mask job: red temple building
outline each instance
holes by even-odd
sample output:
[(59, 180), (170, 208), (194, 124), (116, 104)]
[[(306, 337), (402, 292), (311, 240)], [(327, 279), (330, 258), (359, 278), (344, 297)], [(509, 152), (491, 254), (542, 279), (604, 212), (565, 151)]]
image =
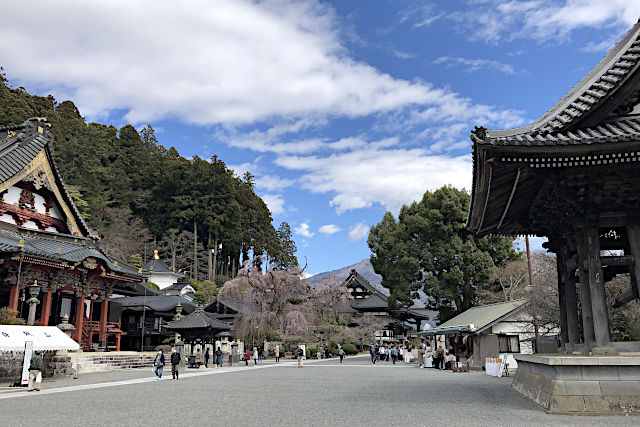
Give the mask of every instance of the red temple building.
[(119, 349), (121, 331), (119, 327), (119, 313), (113, 313), (109, 322), (109, 299), (112, 294), (129, 296), (143, 294), (142, 275), (130, 267), (119, 263), (100, 249), (99, 236), (87, 226), (69, 194), (54, 163), (51, 146), (53, 138), (45, 119), (32, 118), (18, 126), (0, 128), (0, 308), (8, 307), (30, 323), (45, 325), (57, 325), (66, 318), (76, 327), (73, 337), (85, 349)]

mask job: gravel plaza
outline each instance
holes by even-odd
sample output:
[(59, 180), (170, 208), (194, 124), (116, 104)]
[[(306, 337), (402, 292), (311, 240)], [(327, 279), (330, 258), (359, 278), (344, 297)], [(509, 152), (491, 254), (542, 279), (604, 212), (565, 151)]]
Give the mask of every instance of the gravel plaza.
[(510, 388), (511, 377), (498, 378), (485, 376), (484, 372), (456, 373), (431, 369), (419, 369), (411, 365), (380, 362), (372, 366), (366, 356), (348, 358), (340, 365), (337, 359), (307, 361), (303, 369), (298, 369), (293, 361), (284, 361), (277, 365), (267, 360), (261, 365), (185, 372), (177, 382), (169, 377), (160, 381), (154, 380), (151, 368), (82, 375), (77, 380), (69, 379), (43, 382), (43, 391), (34, 393), (18, 392), (0, 393), (1, 425), (14, 425), (24, 422), (54, 426), (84, 425), (89, 426), (179, 425), (184, 426), (212, 425), (259, 426), (268, 425), (355, 426), (390, 425), (424, 426), (433, 425), (481, 426), (558, 425), (637, 425), (638, 419), (634, 417), (584, 417), (550, 415)]

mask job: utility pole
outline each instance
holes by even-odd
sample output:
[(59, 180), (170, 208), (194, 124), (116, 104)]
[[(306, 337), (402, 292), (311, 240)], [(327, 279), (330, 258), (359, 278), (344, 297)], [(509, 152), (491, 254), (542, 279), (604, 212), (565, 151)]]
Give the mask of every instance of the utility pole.
[(197, 224), (195, 218), (194, 219), (194, 252), (193, 273), (193, 278), (198, 281), (198, 264), (197, 243)]

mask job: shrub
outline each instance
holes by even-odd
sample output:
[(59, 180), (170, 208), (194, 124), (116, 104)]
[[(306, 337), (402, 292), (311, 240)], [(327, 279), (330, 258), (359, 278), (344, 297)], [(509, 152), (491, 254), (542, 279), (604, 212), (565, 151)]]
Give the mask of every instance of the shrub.
[(354, 355), (358, 353), (358, 351), (355, 345), (350, 343), (347, 343), (342, 345), (342, 348), (347, 355)]
[(17, 318), (17, 311), (11, 309), (7, 307), (3, 307), (5, 308), (0, 308), (0, 324), (11, 325), (24, 325), (25, 321), (23, 319)]

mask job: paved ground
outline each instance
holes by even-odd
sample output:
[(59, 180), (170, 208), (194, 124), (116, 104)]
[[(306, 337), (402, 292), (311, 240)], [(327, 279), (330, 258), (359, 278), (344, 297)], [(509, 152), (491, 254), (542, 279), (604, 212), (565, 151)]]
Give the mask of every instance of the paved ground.
[(185, 373), (179, 381), (152, 379), (150, 369), (85, 375), (79, 379), (44, 383), (42, 392), (0, 393), (0, 425), (15, 425), (26, 422), (51, 426), (85, 425), (90, 426), (117, 425), (166, 425), (197, 426), (219, 424), (234, 426), (254, 425), (337, 426), (421, 426), (444, 425), (466, 426), (575, 425), (639, 425), (639, 417), (573, 417), (548, 415), (534, 404), (510, 389), (511, 378), (490, 378), (480, 372), (461, 374), (383, 363), (372, 366), (363, 358), (348, 358), (342, 366), (335, 360), (307, 362), (305, 368), (298, 369), (294, 362), (266, 363), (258, 367), (227, 368)]

